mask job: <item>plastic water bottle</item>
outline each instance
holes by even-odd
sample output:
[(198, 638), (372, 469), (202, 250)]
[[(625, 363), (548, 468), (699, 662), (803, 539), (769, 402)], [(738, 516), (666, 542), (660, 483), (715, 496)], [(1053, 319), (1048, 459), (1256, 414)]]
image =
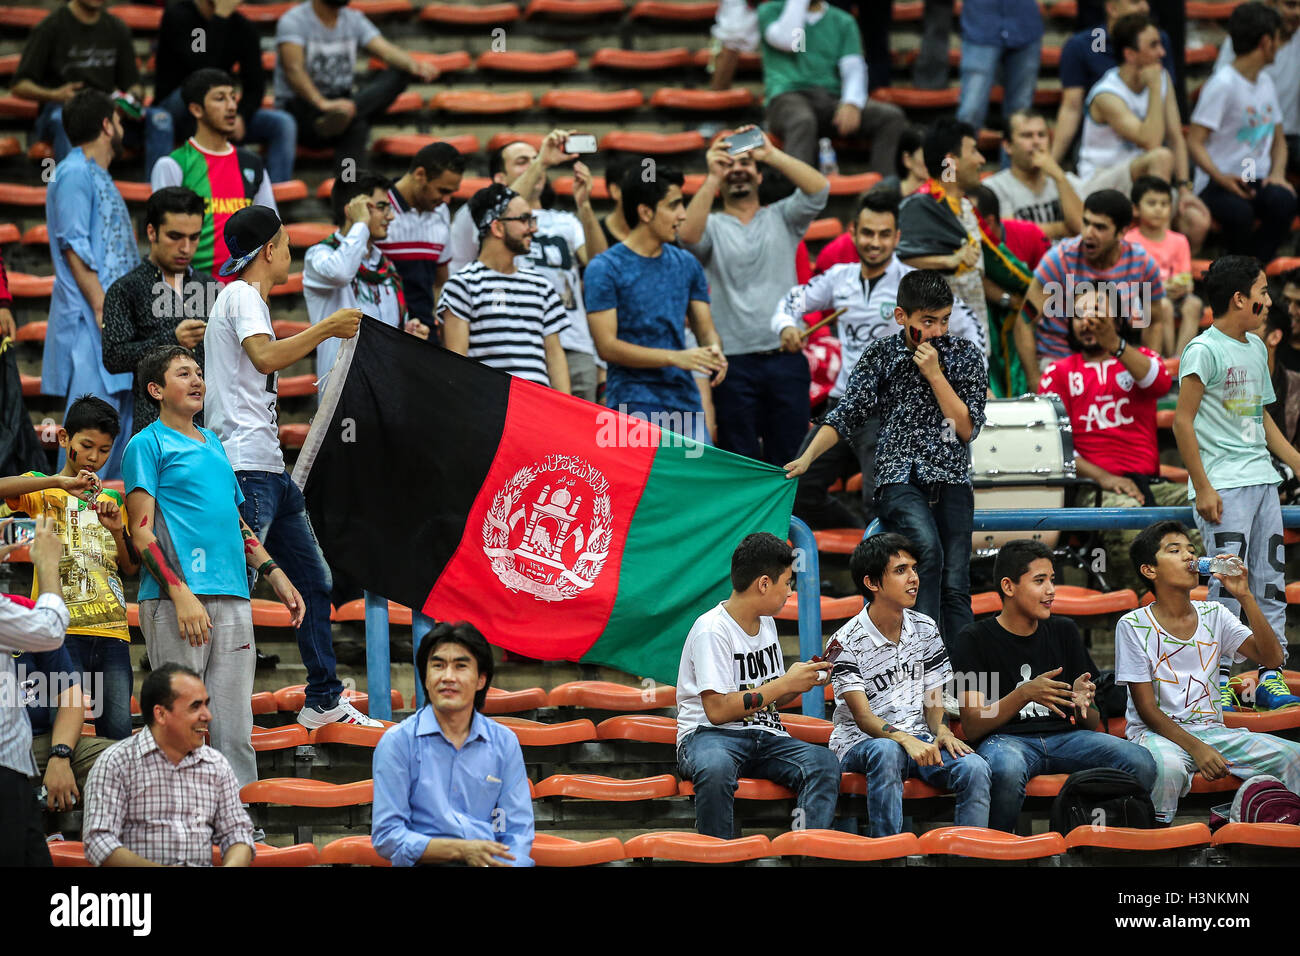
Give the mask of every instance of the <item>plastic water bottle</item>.
[(1217, 573), (1229, 576), (1238, 576), (1246, 570), (1246, 565), (1240, 558), (1234, 555), (1212, 557), (1204, 556), (1197, 559), (1197, 572), (1202, 576), (1209, 576)]
[(819, 141), (819, 170), (824, 175), (829, 176), (838, 173), (837, 156), (829, 137), (822, 137)]

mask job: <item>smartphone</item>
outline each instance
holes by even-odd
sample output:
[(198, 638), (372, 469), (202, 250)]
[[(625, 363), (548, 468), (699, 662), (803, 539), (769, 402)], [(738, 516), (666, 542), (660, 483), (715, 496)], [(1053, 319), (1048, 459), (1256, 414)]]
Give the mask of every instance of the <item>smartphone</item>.
[(841, 654), (843, 650), (842, 644), (837, 639), (833, 639), (827, 647), (825, 651), (825, 656), (815, 655), (810, 659), (814, 662), (833, 664)]
[(6, 545), (30, 541), (34, 536), (35, 519), (27, 518), (14, 518), (4, 526), (1, 540)]
[(764, 135), (761, 129), (756, 127), (740, 133), (732, 134), (728, 139), (728, 154), (733, 156), (741, 154), (762, 146), (764, 142)]
[(588, 154), (597, 152), (597, 137), (593, 134), (574, 134), (565, 140), (564, 151), (570, 154)]

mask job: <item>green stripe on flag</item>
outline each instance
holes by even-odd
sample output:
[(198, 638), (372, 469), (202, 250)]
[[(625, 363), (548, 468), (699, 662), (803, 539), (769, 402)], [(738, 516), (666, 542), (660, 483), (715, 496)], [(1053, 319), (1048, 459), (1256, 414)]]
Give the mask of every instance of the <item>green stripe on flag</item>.
[[(660, 447), (626, 539), (615, 605), (602, 635), (584, 655), (582, 661), (601, 664), (669, 684), (676, 684), (682, 647), (697, 617), (729, 596), (731, 553), (747, 533), (767, 531), (786, 541), (797, 481), (785, 479), (783, 469), (718, 449), (687, 443), (689, 447)], [(665, 433), (665, 440), (683, 441)]]

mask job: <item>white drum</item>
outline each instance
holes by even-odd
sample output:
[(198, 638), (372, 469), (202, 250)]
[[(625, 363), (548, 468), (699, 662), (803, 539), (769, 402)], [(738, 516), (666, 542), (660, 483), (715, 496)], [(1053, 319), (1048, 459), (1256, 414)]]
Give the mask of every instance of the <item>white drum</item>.
[[(1064, 507), (1067, 488), (1059, 480), (1076, 478), (1071, 424), (1059, 397), (1050, 395), (1026, 395), (1012, 399), (989, 399), (986, 404), (986, 423), (970, 447), (975, 508), (1047, 511)], [(975, 531), (972, 543), (975, 552), (999, 548), (1008, 541), (1029, 535), (1052, 547), (1058, 543), (1060, 532), (1054, 530), (1034, 533)]]

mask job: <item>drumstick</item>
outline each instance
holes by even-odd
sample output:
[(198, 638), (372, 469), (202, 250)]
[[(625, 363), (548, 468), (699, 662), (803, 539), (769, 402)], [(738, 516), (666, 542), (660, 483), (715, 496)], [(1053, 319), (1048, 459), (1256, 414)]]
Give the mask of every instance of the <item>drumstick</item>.
[(813, 333), (824, 327), (836, 319), (846, 311), (847, 307), (842, 307), (800, 333), (801, 338), (807, 339)]

